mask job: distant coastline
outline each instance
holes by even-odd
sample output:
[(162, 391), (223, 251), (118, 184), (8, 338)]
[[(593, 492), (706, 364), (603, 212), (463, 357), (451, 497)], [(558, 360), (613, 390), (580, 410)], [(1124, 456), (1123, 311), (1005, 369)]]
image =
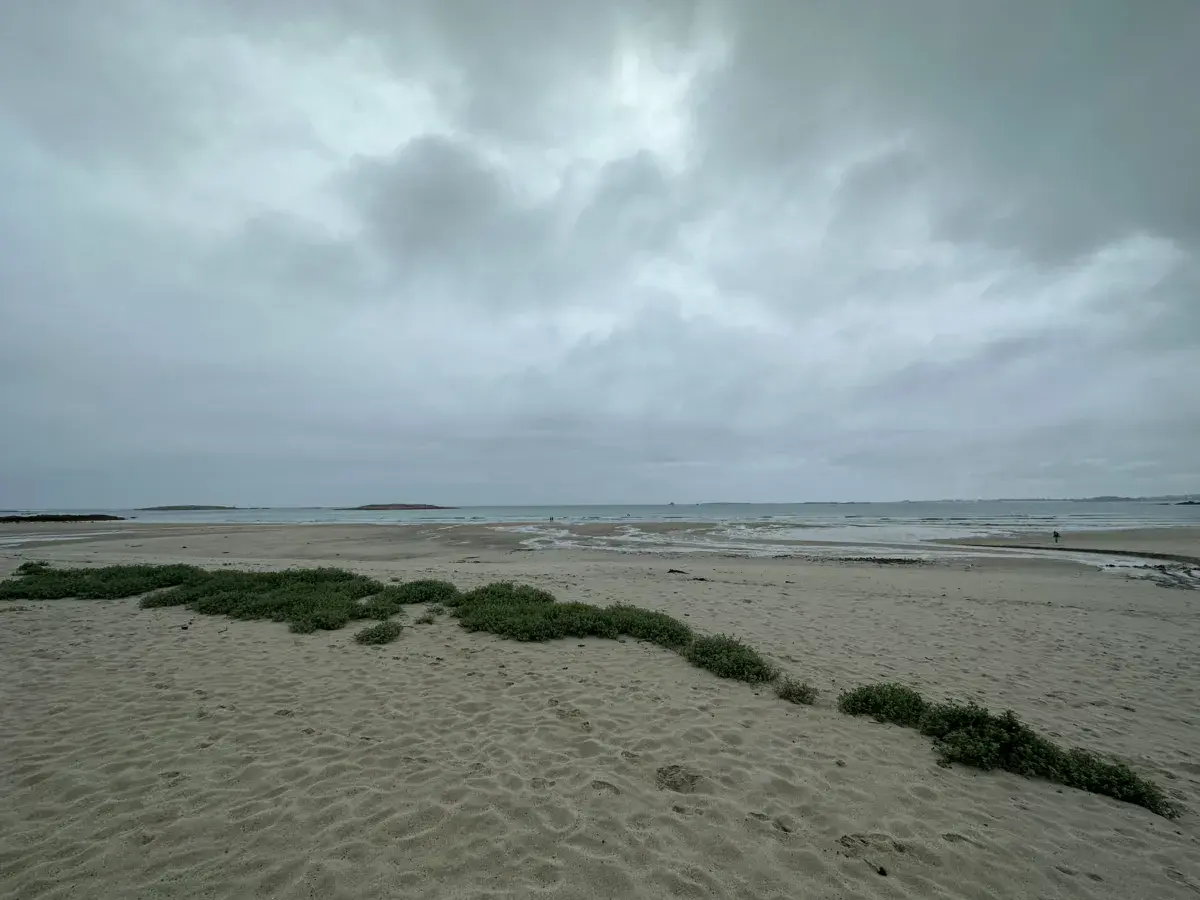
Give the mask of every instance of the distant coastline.
[(214, 511), (220, 510), (227, 511), (240, 509), (235, 506), (209, 505), (163, 505), (157, 506), (138, 508), (138, 511)]
[(104, 514), (33, 514), (29, 515), (12, 515), (0, 517), (0, 523), (7, 524), (34, 523), (124, 521), (126, 517)]
[(388, 504), (370, 504), (347, 508), (338, 508), (339, 510), (362, 511), (416, 510), (450, 510), (457, 509), (457, 507), (451, 507), (426, 504), (416, 504), (390, 503)]

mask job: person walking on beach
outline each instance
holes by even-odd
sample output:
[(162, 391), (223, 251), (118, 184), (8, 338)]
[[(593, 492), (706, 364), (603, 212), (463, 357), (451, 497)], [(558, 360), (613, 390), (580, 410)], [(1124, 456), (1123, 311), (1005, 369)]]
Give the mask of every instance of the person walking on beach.
[(1053, 533), (1053, 539), (1056, 545), (1058, 544), (1060, 539), (1060, 534), (1056, 529)]

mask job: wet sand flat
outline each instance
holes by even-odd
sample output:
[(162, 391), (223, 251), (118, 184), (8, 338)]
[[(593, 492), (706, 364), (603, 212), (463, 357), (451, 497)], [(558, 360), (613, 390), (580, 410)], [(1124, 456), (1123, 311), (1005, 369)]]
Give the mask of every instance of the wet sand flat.
[(1105, 530), (1066, 532), (1061, 534), (1059, 542), (1054, 541), (1051, 533), (1035, 533), (1012, 537), (976, 538), (958, 541), (946, 541), (947, 544), (1022, 548), (1034, 548), (1064, 551), (1079, 550), (1106, 552), (1144, 553), (1183, 557), (1200, 561), (1200, 527), (1176, 527), (1172, 528), (1151, 528), (1131, 530)]

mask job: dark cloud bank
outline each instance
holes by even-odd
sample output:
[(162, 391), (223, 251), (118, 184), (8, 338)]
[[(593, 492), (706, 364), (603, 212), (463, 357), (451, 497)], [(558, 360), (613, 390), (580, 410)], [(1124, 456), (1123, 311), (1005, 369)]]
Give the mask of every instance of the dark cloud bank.
[(175, 3), (6, 3), (0, 15), (0, 507), (173, 503), (318, 504), (398, 499), (461, 503), (850, 499), (1175, 493), (1200, 486), (1200, 116), (1200, 4), (1181, 2), (685, 2)]

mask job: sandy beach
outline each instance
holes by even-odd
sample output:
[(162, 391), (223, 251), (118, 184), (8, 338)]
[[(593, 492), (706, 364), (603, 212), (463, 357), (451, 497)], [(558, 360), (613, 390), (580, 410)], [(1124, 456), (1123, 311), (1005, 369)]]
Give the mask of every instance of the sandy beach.
[[(377, 648), (354, 644), (353, 628), (297, 636), (278, 623), (231, 621), (178, 608), (139, 610), (136, 600), (0, 602), (0, 895), (23, 898), (527, 898), (1009, 898), (1194, 898), (1200, 895), (1200, 631), (1195, 592), (1065, 560), (965, 558), (919, 564), (521, 550), (517, 536), (478, 526), (156, 526), (124, 523), (22, 527), (20, 533), (71, 539), (0, 546), (0, 575), (33, 558), (65, 565), (178, 562), (256, 569), (332, 564), (381, 579), (446, 578), (465, 588), (504, 578), (547, 588), (562, 601), (625, 602), (671, 613), (702, 631), (737, 635), (822, 692), (813, 708), (785, 704), (770, 690), (718, 678), (653, 645), (592, 639), (526, 644), (465, 632), (448, 616), (420, 626), (413, 608), (398, 642)], [(1013, 775), (937, 766), (929, 740), (910, 730), (841, 715), (834, 706), (839, 691), (887, 678), (909, 683), (934, 699), (975, 700), (997, 710), (1009, 708), (1057, 741), (1115, 755), (1160, 784), (1185, 812), (1173, 821), (1115, 800)], [(1064, 547), (1200, 557), (1200, 534), (1183, 528), (1064, 536)], [(696, 775), (683, 792), (664, 785), (660, 771), (674, 765)]]

